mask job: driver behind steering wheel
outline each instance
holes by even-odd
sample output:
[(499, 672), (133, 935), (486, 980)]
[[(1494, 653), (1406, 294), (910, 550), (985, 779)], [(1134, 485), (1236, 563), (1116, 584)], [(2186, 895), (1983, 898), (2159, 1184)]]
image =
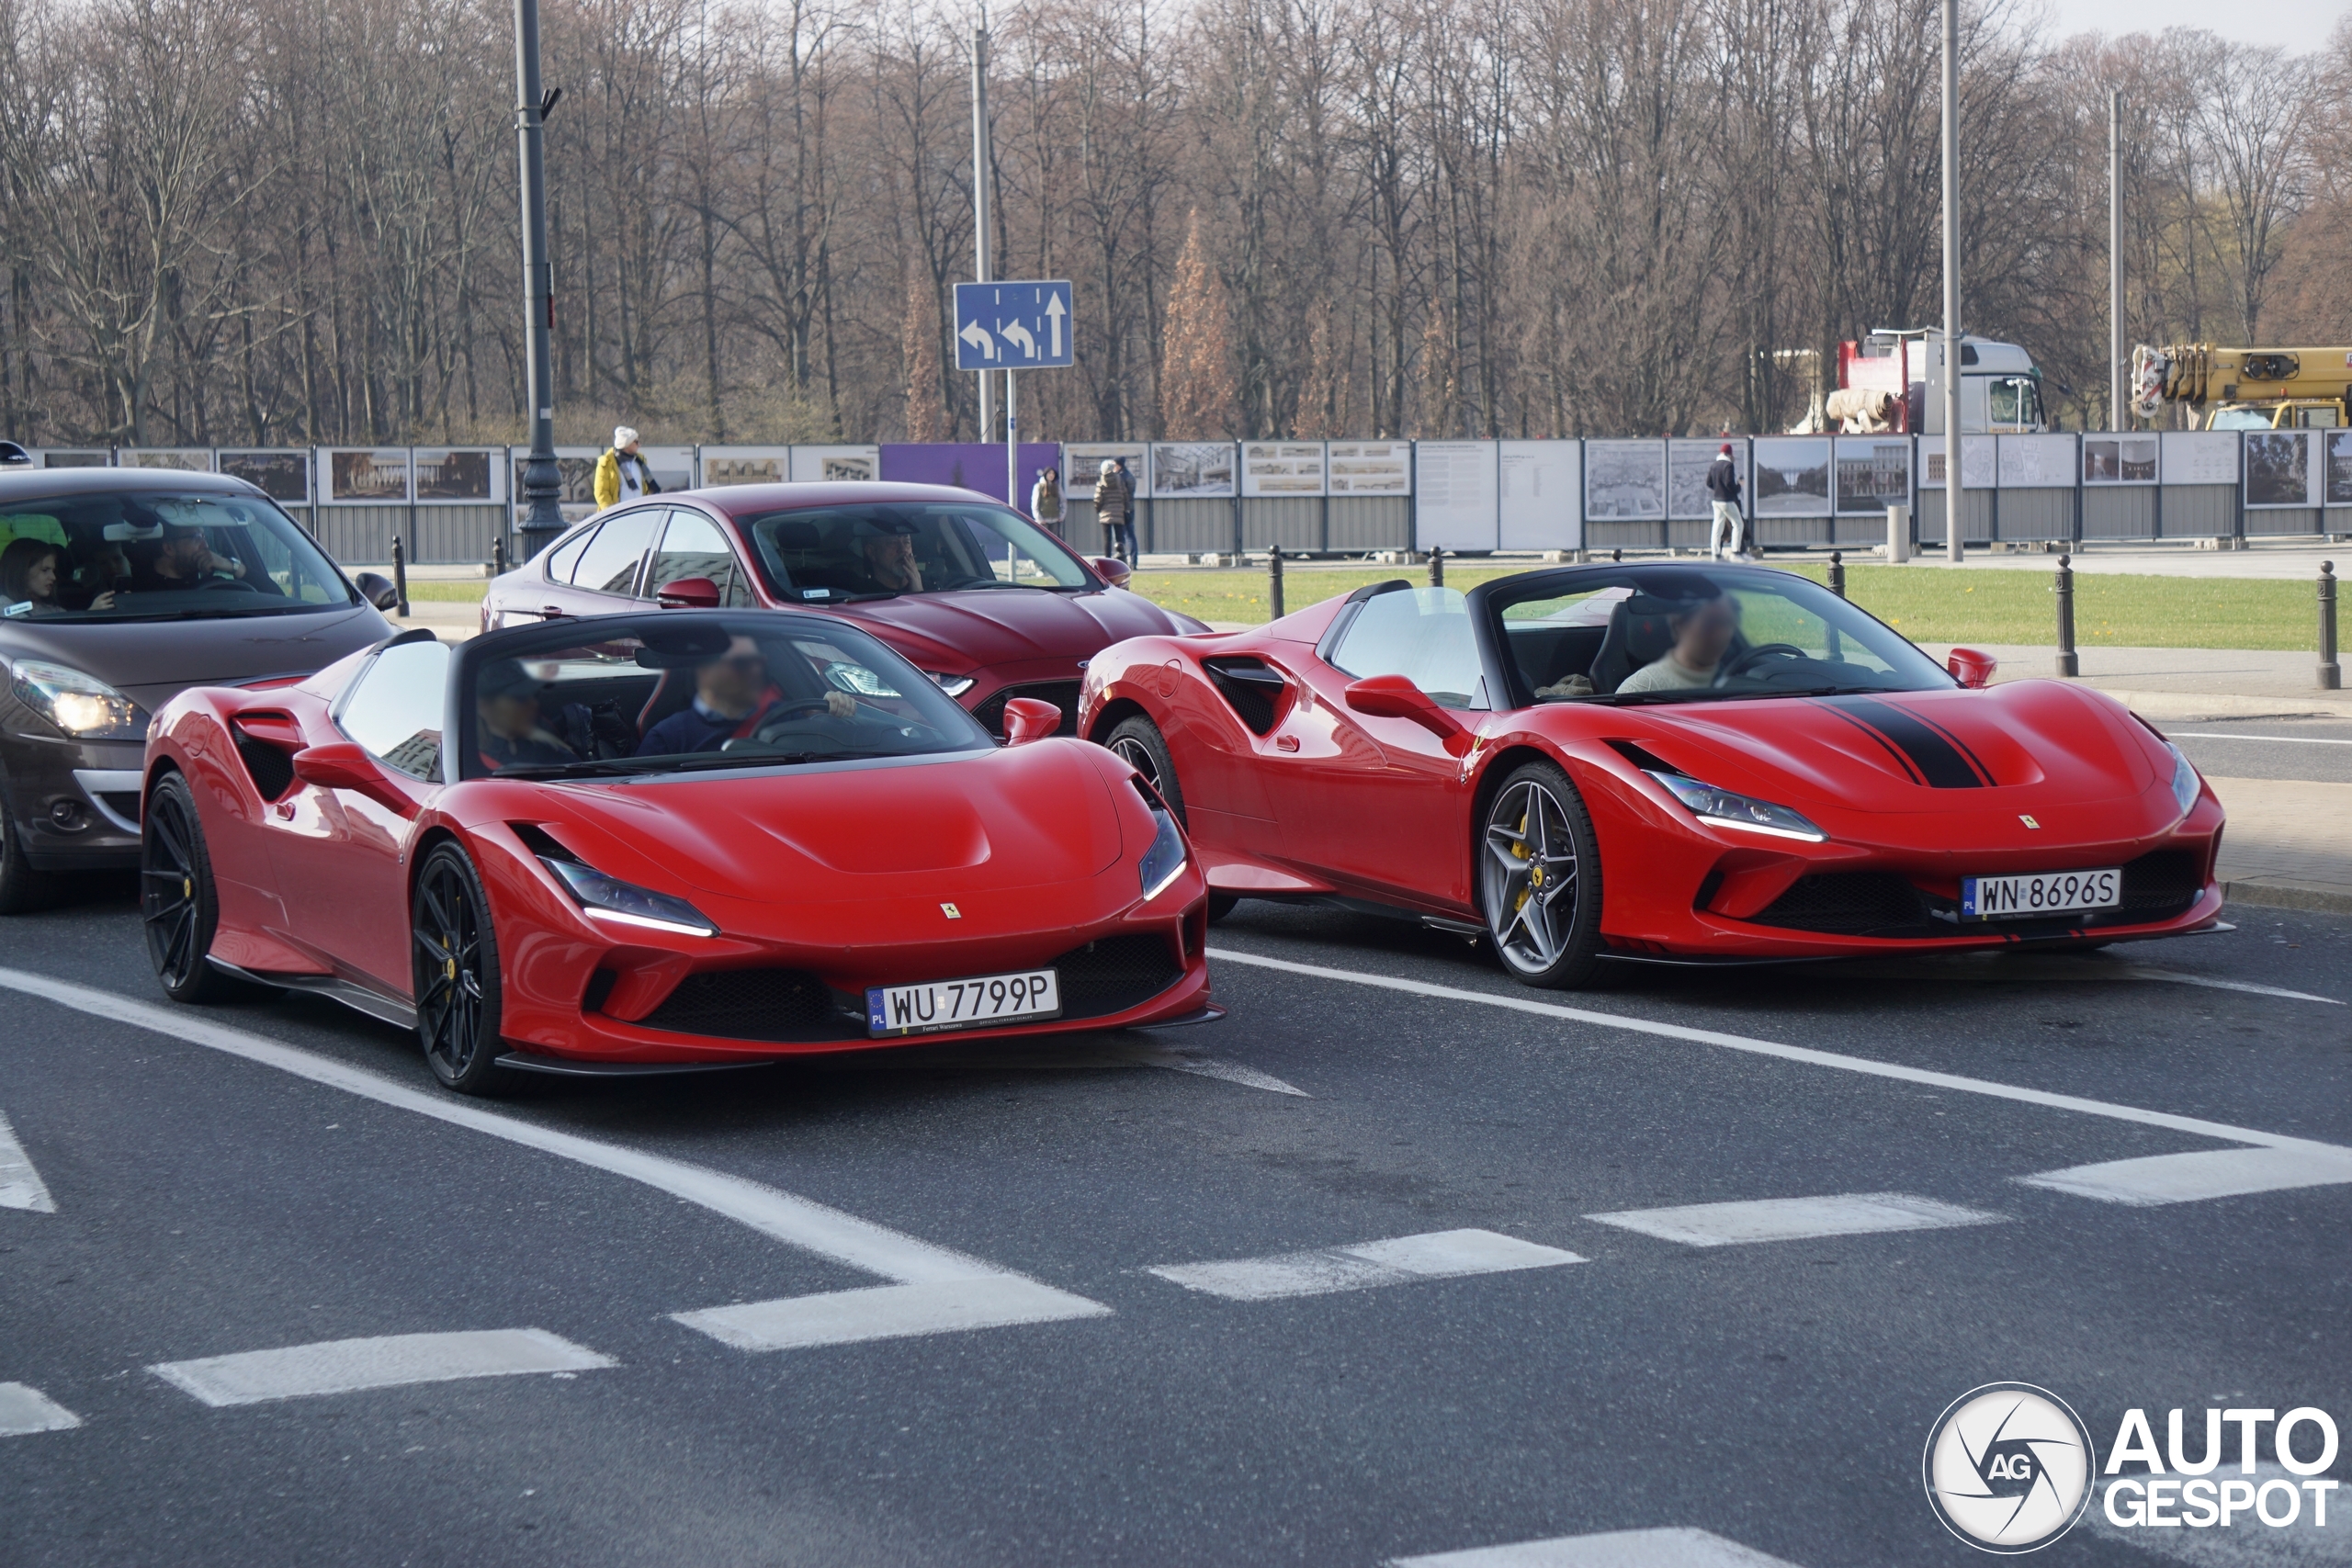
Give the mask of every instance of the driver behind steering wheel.
[(1662, 657), (1626, 677), (1616, 689), (1621, 694), (1704, 688), (1715, 684), (1724, 658), (1739, 631), (1738, 602), (1717, 585), (1710, 584), (1713, 596), (1690, 602), (1667, 620), (1675, 642)]
[[(758, 644), (750, 636), (733, 635), (725, 654), (696, 666), (696, 694), (690, 706), (657, 723), (648, 730), (635, 753), (640, 757), (719, 751), (729, 739), (754, 736), (774, 711), (786, 702), (784, 693), (775, 684)], [(855, 703), (847, 692), (829, 691), (821, 701), (824, 714), (844, 720), (855, 715)]]

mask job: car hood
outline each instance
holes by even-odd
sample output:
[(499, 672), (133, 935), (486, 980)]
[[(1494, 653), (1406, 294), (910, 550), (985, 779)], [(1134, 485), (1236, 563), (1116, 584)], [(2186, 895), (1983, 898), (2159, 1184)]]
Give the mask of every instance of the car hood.
[(1187, 632), (1194, 627), (1146, 599), (1124, 590), (1065, 592), (1046, 590), (988, 589), (917, 594), (827, 606), (827, 612), (864, 624), (922, 666), (954, 675), (982, 667), (1037, 660), (1075, 661), (1089, 659), (1112, 643), (1132, 637)]
[(1639, 709), (1647, 735), (1633, 737), (1675, 764), (1716, 784), (1766, 793), (1792, 805), (1907, 812), (1954, 810), (2016, 794), (2082, 803), (2137, 797), (2158, 780), (2150, 753), (2156, 744), (2119, 705), (2101, 695), (2052, 681), (2028, 681), (1987, 688)]
[(115, 686), (152, 713), (183, 689), (204, 685), (234, 685), (277, 675), (306, 676), (361, 648), (390, 637), (395, 629), (372, 607), (360, 605), (307, 614), (157, 621), (11, 621), (0, 625), (0, 657), (47, 660), (80, 670)]
[(656, 886), (677, 883), (727, 897), (816, 904), (926, 891), (935, 898), (1081, 880), (1106, 871), (1123, 853), (1120, 818), (1104, 769), (1082, 742), (1049, 739), (1023, 746), (923, 762), (729, 777), (691, 777), (632, 785), (566, 784), (546, 786), (564, 802), (572, 820), (548, 822), (577, 853), (611, 874)]

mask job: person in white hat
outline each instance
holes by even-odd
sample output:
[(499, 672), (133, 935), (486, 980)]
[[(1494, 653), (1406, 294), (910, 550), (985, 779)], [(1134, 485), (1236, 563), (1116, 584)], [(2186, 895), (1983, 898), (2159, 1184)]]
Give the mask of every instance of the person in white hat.
[(615, 428), (612, 446), (600, 457), (594, 475), (594, 494), (600, 510), (660, 492), (661, 489), (641, 452), (639, 431), (623, 424)]

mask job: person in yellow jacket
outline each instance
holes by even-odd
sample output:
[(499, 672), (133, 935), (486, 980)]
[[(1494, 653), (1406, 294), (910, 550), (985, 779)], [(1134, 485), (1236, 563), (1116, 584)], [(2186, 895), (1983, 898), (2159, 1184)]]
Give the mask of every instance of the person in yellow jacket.
[(594, 490), (599, 511), (662, 491), (640, 450), (639, 431), (624, 425), (615, 428), (613, 446), (599, 457), (594, 476)]

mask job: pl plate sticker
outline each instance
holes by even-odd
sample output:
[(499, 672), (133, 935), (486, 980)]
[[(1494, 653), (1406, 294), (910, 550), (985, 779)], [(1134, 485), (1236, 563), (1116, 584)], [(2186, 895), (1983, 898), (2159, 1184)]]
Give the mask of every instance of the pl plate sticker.
[(2081, 1517), (2089, 1500), (2095, 1457), (2088, 1431), (2070, 1407), (2050, 1392), (2030, 1384), (2004, 1382), (1974, 1388), (1948, 1407), (1930, 1431), (1922, 1465), (1929, 1502), (1942, 1523), (1964, 1542), (1992, 1553), (2017, 1554), (2034, 1551), (2058, 1540)]

